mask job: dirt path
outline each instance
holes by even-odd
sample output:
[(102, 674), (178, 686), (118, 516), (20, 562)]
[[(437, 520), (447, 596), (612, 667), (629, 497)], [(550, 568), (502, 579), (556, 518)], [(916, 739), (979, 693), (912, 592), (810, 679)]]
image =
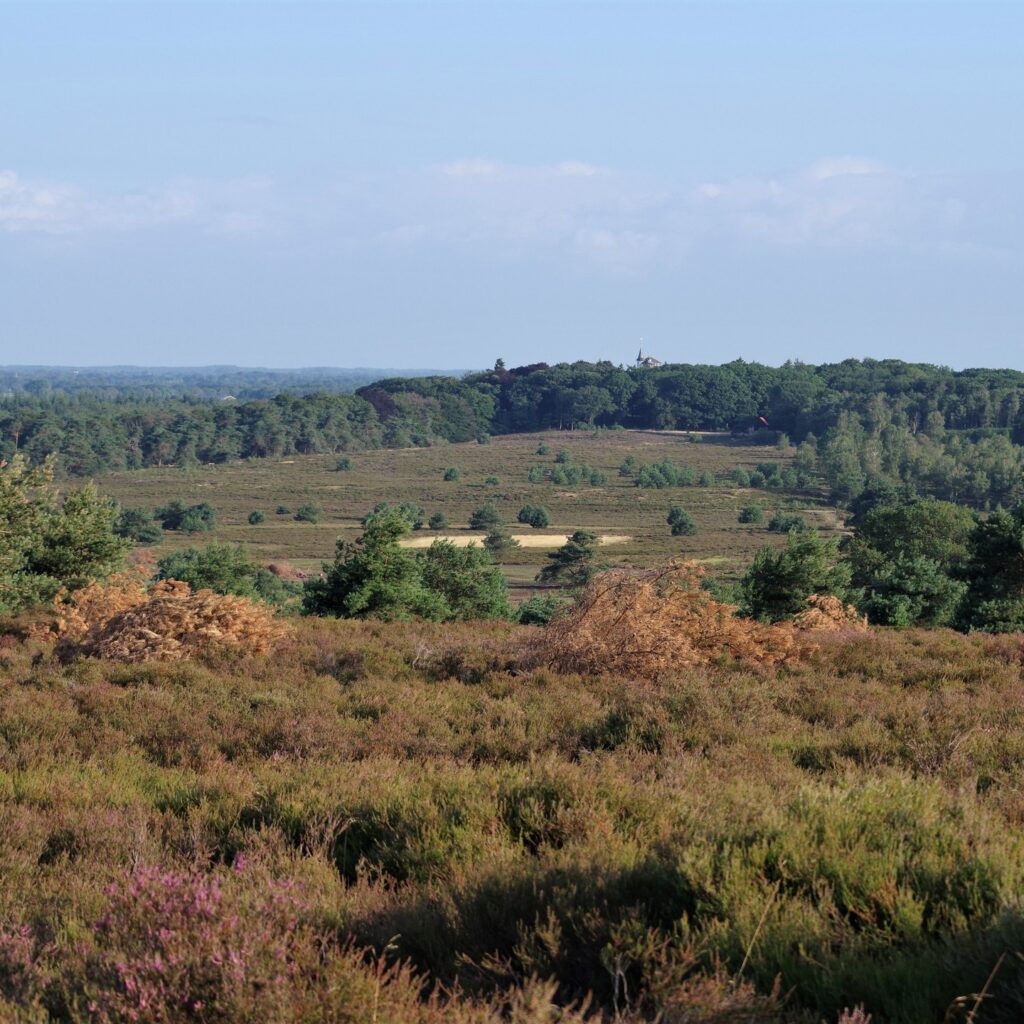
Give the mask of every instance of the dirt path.
[[(486, 536), (482, 533), (462, 533), (458, 534), (433, 534), (409, 537), (399, 542), (403, 548), (427, 548), (436, 540), (446, 540), (457, 546), (467, 546), (472, 543), (481, 544)], [(552, 548), (561, 546), (569, 539), (569, 535), (549, 535), (532, 533), (526, 534), (520, 533), (511, 535), (525, 548)], [(601, 546), (627, 542), (632, 539), (629, 535), (603, 534), (598, 537)]]

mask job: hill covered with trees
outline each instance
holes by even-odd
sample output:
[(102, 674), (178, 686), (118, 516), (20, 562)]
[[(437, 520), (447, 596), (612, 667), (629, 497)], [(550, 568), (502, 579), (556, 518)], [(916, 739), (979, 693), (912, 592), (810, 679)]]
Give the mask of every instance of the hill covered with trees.
[(266, 371), (238, 371), (234, 397), (213, 399), (174, 384), (171, 398), (160, 391), (140, 392), (126, 376), (107, 391), (24, 384), (0, 399), (0, 454), (24, 453), (34, 462), (56, 453), (63, 473), (86, 476), (103, 470), (388, 447), (426, 446), (550, 428), (597, 429), (622, 427), (687, 431), (732, 430), (775, 442), (781, 438), (802, 444), (836, 499), (846, 503), (877, 484), (904, 485), (923, 494), (981, 508), (1012, 504), (1024, 497), (1024, 373), (1011, 370), (962, 370), (890, 360), (853, 360), (817, 366), (789, 362), (779, 367), (736, 361), (718, 366), (677, 364), (628, 370), (610, 363), (536, 364), (507, 369), (500, 359), (492, 370), (463, 376), (391, 377), (361, 385), (353, 394), (331, 393), (318, 371), (306, 371), (314, 388), (298, 395), (300, 371), (269, 398)]

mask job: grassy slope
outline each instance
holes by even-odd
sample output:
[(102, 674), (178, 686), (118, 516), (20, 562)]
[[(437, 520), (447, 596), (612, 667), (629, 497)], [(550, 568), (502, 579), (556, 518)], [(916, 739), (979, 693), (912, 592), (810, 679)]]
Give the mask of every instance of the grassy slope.
[[(40, 944), (53, 935), (87, 952), (111, 886), (136, 864), (220, 873), (247, 930), (260, 923), (245, 910), (272, 878), (293, 880), (315, 925), (408, 958), (432, 977), (485, 995), (534, 974), (557, 979), (559, 1001), (590, 991), (606, 1009), (647, 992), (633, 1019), (691, 1020), (679, 1007), (742, 1000), (726, 977), (741, 969), (764, 995), (779, 981), (792, 1019), (834, 1021), (841, 1008), (862, 1001), (881, 1021), (938, 1022), (955, 997), (979, 990), (1000, 953), (1024, 949), (1021, 916), (1024, 731), (1021, 639), (915, 632), (831, 641), (812, 664), (765, 676), (729, 667), (684, 671), (658, 682), (508, 673), (497, 668), (533, 634), (507, 625), (438, 626), (306, 621), (281, 655), (215, 664), (126, 667), (88, 661), (61, 668), (31, 642), (3, 641), (0, 698), (0, 922), (24, 925)], [(11, 974), (12, 942), (0, 935), (0, 999), (29, 1000), (48, 969), (54, 972), (48, 998), (80, 991), (88, 952), (70, 953)], [(977, 1021), (1018, 1021), (1024, 1013), (1020, 961), (1010, 955)], [(327, 989), (311, 981), (304, 1019), (296, 1003), (251, 1012), (251, 1020), (326, 1019)], [(426, 1019), (390, 1004), (381, 1021)], [(352, 990), (349, 1020), (372, 1019)], [(714, 1020), (774, 1020), (766, 1010)], [(89, 1014), (65, 1007), (65, 1019), (90, 1019)], [(554, 1020), (525, 1010), (516, 1021)]]
[[(188, 503), (208, 500), (218, 508), (220, 523), (216, 538), (245, 544), (263, 561), (286, 559), (307, 567), (333, 555), (335, 537), (358, 535), (360, 517), (379, 501), (416, 501), (429, 513), (444, 512), (452, 526), (465, 528), (471, 511), (493, 500), (511, 525), (523, 504), (544, 504), (551, 513), (550, 534), (563, 534), (581, 527), (630, 536), (632, 541), (606, 549), (607, 560), (652, 566), (679, 554), (710, 561), (723, 576), (738, 576), (759, 546), (774, 539), (763, 527), (737, 524), (738, 509), (754, 501), (773, 509), (793, 497), (773, 492), (740, 490), (723, 483), (716, 486), (642, 490), (616, 473), (628, 453), (645, 463), (666, 458), (700, 473), (708, 469), (723, 476), (736, 467), (791, 458), (774, 448), (745, 445), (720, 435), (708, 435), (703, 443), (692, 443), (679, 434), (632, 431), (599, 432), (573, 432), (497, 437), (488, 445), (473, 443), (426, 449), (385, 450), (352, 455), (353, 471), (335, 472), (336, 456), (308, 456), (285, 460), (259, 460), (191, 469), (151, 469), (109, 475), (98, 480), (100, 488), (126, 505), (154, 507), (176, 497)], [(527, 482), (527, 473), (533, 464), (553, 465), (558, 449), (567, 448), (575, 461), (601, 469), (609, 476), (606, 486), (571, 489)], [(524, 549), (510, 556), (505, 567), (512, 581), (530, 580), (545, 560), (544, 550)], [(694, 538), (672, 538), (664, 519), (669, 508), (678, 503), (692, 513), (701, 532)], [(294, 509), (309, 501), (325, 510), (320, 524), (311, 525), (273, 514), (279, 504)], [(822, 529), (835, 529), (837, 517), (816, 495), (803, 495), (804, 500), (820, 507), (807, 514)], [(203, 542), (204, 537), (171, 536), (156, 550)], [(248, 526), (247, 515), (257, 508), (268, 514), (266, 523)], [(461, 470), (459, 482), (443, 482), (442, 473), (450, 465)], [(541, 441), (551, 448), (548, 456), (535, 455)], [(499, 477), (500, 486), (485, 486), (487, 476)]]

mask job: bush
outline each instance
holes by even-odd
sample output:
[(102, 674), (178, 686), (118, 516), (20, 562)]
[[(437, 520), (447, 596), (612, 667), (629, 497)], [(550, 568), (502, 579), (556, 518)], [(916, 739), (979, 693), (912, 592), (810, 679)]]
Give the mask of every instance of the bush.
[(179, 580), (189, 584), (193, 590), (209, 589), (220, 594), (228, 594), (261, 600), (271, 604), (284, 605), (298, 593), (298, 588), (288, 584), (265, 568), (253, 562), (240, 545), (213, 542), (204, 549), (186, 548), (167, 555), (157, 563), (156, 580)]
[(490, 434), (479, 434), (476, 440), (478, 444), (483, 445), (489, 445), (491, 441)]
[(607, 476), (603, 471), (597, 470), (591, 470), (588, 475), (587, 479), (591, 486), (602, 486), (607, 483)]
[(298, 508), (294, 517), (296, 521), (306, 522), (314, 524), (319, 522), (321, 515), (321, 511), (316, 505), (309, 503), (305, 503)]
[(762, 506), (754, 504), (745, 506), (740, 511), (738, 517), (738, 522), (744, 524), (761, 524), (764, 520), (764, 511)]
[(730, 478), (737, 487), (744, 488), (749, 488), (751, 485), (750, 473), (743, 468), (737, 467), (730, 472)]
[(518, 540), (514, 538), (506, 527), (499, 525), (491, 528), (484, 539), (483, 546), (492, 557), (497, 558), (521, 546)]
[(692, 470), (686, 467), (678, 467), (666, 459), (655, 463), (639, 465), (634, 475), (635, 486), (650, 489), (660, 489), (669, 487), (690, 486), (694, 484), (694, 475)]
[(636, 470), (637, 466), (636, 458), (632, 455), (628, 455), (621, 464), (618, 471), (618, 476), (628, 478), (633, 476)]
[(566, 465), (571, 463), (572, 459), (570, 451), (568, 449), (562, 448), (557, 453), (555, 457), (555, 464)]
[(748, 482), (750, 487), (756, 489), (764, 488), (766, 485), (766, 476), (759, 470), (752, 470), (748, 476)]
[(155, 517), (162, 521), (164, 529), (186, 533), (207, 532), (214, 530), (217, 524), (216, 508), (205, 502), (186, 507), (179, 501), (173, 501), (155, 510)]
[(520, 509), (517, 515), (517, 521), (538, 529), (545, 528), (550, 525), (550, 519), (548, 511), (542, 506), (527, 505)]
[(515, 619), (522, 625), (547, 625), (558, 612), (565, 607), (564, 603), (554, 596), (533, 595), (518, 606), (515, 610)]
[(449, 528), (449, 523), (445, 514), (441, 512), (431, 514), (428, 524), (429, 529), (434, 530), (442, 530)]
[(92, 484), (70, 493), (58, 508), (56, 491), (52, 487), (52, 462), (31, 469), (20, 455), (8, 462), (0, 462), (0, 611), (16, 611), (47, 601), (63, 588), (74, 590), (94, 580), (107, 578), (121, 566), (131, 541), (115, 533), (118, 512), (114, 503), (101, 497)]
[(785, 534), (795, 532), (807, 532), (812, 529), (803, 517), (795, 513), (777, 511), (770, 520), (767, 527), (769, 532)]
[(250, 525), (258, 525), (264, 523), (266, 519), (265, 513), (259, 510), (255, 510), (250, 512), (247, 520)]
[[(405, 520), (411, 529), (418, 530), (423, 527), (426, 517), (425, 511), (415, 502), (407, 501), (400, 504), (394, 508)], [(361, 522), (364, 527), (375, 517), (391, 510), (391, 506), (386, 502), (378, 502), (371, 511), (362, 517)]]
[(276, 506), (275, 513), (277, 515), (290, 515), (292, 510), (288, 507), (283, 505)]
[(488, 503), (474, 511), (471, 515), (469, 521), (469, 528), (475, 530), (480, 530), (489, 531), (495, 527), (501, 525), (503, 521), (501, 514), (493, 504)]
[(838, 540), (824, 540), (815, 532), (793, 532), (788, 533), (786, 546), (781, 549), (765, 547), (758, 551), (750, 568), (742, 581), (744, 613), (760, 620), (772, 622), (795, 616), (806, 609), (808, 600), (812, 595), (835, 596), (845, 600), (849, 589), (851, 569), (847, 563), (839, 561)]
[(343, 472), (351, 471), (353, 467), (352, 460), (346, 456), (337, 461), (335, 468), (336, 471)]
[(163, 536), (163, 530), (161, 525), (157, 523), (152, 512), (143, 508), (121, 509), (114, 527), (115, 534), (139, 544), (147, 545), (159, 542)]
[(540, 456), (545, 456), (549, 454), (550, 450), (549, 446), (545, 443), (541, 442), (538, 446), (536, 450), (536, 454)]
[(673, 506), (668, 513), (667, 522), (670, 526), (672, 536), (693, 536), (697, 534), (698, 530), (697, 526), (691, 515), (679, 506)]
[(596, 533), (588, 530), (576, 530), (564, 545), (547, 555), (549, 563), (542, 568), (537, 577), (539, 582), (564, 582), (572, 587), (580, 587), (588, 583), (597, 570), (595, 563), (598, 540)]
[(500, 485), (500, 479), (497, 477), (492, 475), (485, 478), (484, 483), (485, 486), (496, 486)]
[(702, 487), (711, 487), (715, 485), (717, 481), (714, 473), (709, 471), (703, 471), (698, 480), (698, 485)]
[(460, 481), (460, 471), (454, 467), (447, 467), (443, 473), (443, 480), (449, 482)]

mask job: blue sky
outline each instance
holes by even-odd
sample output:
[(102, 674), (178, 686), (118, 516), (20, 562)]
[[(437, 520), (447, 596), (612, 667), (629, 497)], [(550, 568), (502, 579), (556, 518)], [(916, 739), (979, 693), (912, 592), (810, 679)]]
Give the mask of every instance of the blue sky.
[(631, 359), (639, 345), (671, 361), (902, 358), (954, 365), (1024, 366), (1024, 59), (1024, 3), (966, 2), (730, 2), (429, 2), (49, 2), (0, 0), (0, 362), (470, 367), (581, 358)]

